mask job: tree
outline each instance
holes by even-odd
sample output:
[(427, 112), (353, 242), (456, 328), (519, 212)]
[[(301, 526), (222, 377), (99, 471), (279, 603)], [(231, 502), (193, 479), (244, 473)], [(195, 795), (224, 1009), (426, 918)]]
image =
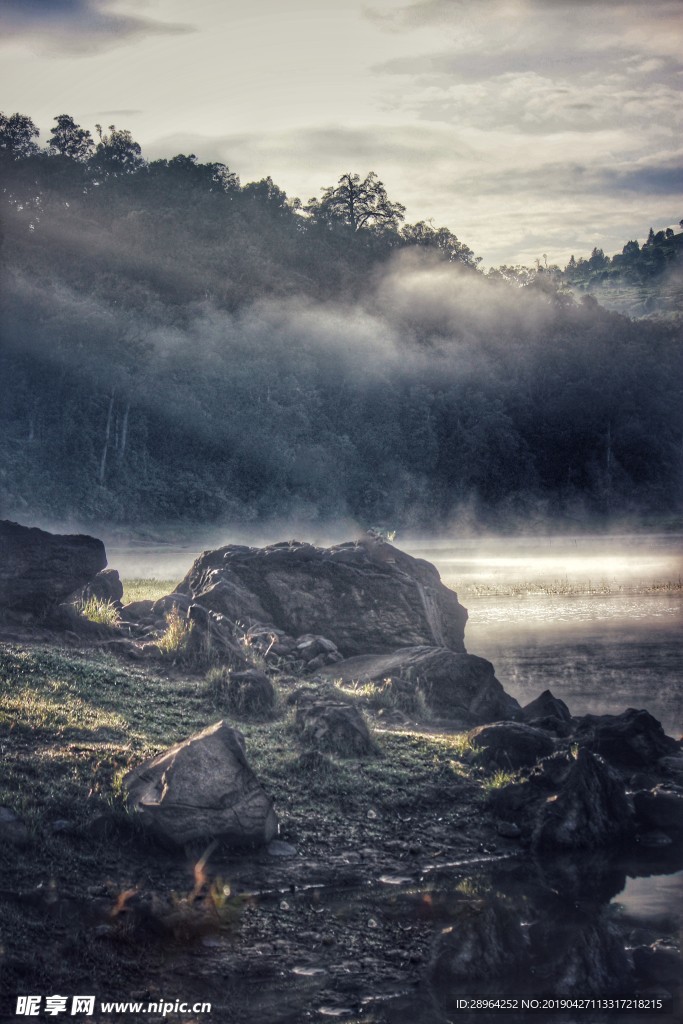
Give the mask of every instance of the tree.
[(129, 130), (117, 130), (115, 125), (109, 125), (110, 135), (103, 134), (101, 124), (96, 126), (100, 140), (91, 159), (96, 169), (104, 173), (111, 173), (115, 174), (132, 172), (144, 165), (140, 145), (134, 141)]
[(0, 111), (0, 151), (3, 151), (13, 159), (19, 159), (33, 154), (38, 151), (38, 147), (32, 140), (40, 134), (39, 130), (34, 123), (28, 116), (15, 113), (8, 117)]
[(58, 123), (52, 129), (48, 145), (49, 150), (52, 154), (57, 153), (81, 161), (87, 159), (94, 145), (90, 132), (76, 124), (71, 116), (66, 114), (57, 116), (53, 119)]
[(665, 235), (667, 239), (673, 238), (674, 236), (674, 232), (672, 228), (667, 226), (666, 230)]
[(401, 204), (389, 200), (383, 183), (378, 180), (375, 172), (370, 172), (362, 182), (358, 174), (347, 173), (341, 176), (336, 187), (331, 186), (324, 189), (321, 199), (312, 198), (304, 209), (316, 219), (322, 221), (335, 221), (347, 224), (355, 231), (373, 225), (396, 229), (400, 221), (404, 220), (405, 207)]
[(652, 227), (650, 227), (648, 237), (643, 247), (644, 248), (647, 246), (653, 245), (655, 240), (655, 234)]
[(476, 266), (483, 258), (475, 257), (471, 249), (464, 243), (460, 242), (455, 234), (445, 227), (436, 229), (430, 222), (421, 221), (413, 225), (405, 225), (400, 231), (401, 239), (409, 245), (415, 245), (436, 250), (441, 257), (451, 262), (461, 262), (471, 266)]

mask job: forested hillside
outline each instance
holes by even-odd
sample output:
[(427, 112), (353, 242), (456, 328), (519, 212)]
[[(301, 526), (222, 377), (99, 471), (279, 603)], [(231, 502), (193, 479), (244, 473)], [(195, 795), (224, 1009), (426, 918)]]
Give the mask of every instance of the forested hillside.
[(577, 302), (554, 273), (482, 275), (472, 251), (449, 231), (427, 224), (405, 225), (403, 205), (390, 199), (378, 177), (347, 174), (306, 204), (288, 198), (269, 178), (243, 185), (229, 168), (183, 155), (147, 163), (129, 133), (112, 127), (94, 137), (63, 114), (42, 151), (29, 117), (0, 117), (3, 237), (0, 378), (0, 515), (99, 523), (255, 523), (277, 518), (324, 521), (351, 516), (363, 524), (441, 529), (456, 521), (498, 527), (544, 516), (584, 520), (623, 514), (663, 516), (680, 512), (683, 502), (683, 348), (677, 320), (633, 320), (602, 308), (591, 296)]

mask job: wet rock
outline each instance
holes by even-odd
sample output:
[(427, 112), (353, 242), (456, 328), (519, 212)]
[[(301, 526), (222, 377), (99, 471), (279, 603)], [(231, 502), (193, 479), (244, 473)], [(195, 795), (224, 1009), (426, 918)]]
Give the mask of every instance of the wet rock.
[(297, 707), (295, 725), (303, 741), (320, 750), (328, 751), (343, 757), (358, 757), (367, 756), (377, 753), (377, 748), (370, 735), (366, 721), (358, 708), (351, 704), (323, 701), (319, 702), (305, 702)]
[(521, 711), (518, 702), (507, 694), (495, 676), (493, 665), (485, 659), (439, 647), (418, 646), (399, 649), (387, 655), (367, 655), (347, 659), (321, 673), (348, 684), (355, 681), (379, 684), (390, 678), (393, 684), (406, 683), (422, 690), (430, 706), (443, 716), (459, 718), (465, 725), (513, 718)]
[(11, 808), (4, 807), (0, 807), (0, 850), (6, 845), (22, 847), (29, 841), (29, 832), (26, 826)]
[(580, 745), (604, 758), (615, 766), (632, 769), (653, 767), (664, 756), (675, 754), (678, 749), (674, 739), (666, 735), (660, 723), (645, 710), (628, 709), (620, 715), (584, 716), (576, 721), (574, 736)]
[(683, 829), (683, 790), (668, 790), (658, 786), (655, 790), (635, 792), (633, 800), (637, 820), (644, 825), (663, 830), (667, 832), (671, 830), (676, 831)]
[(87, 535), (57, 535), (35, 528), (29, 528), (4, 520), (0, 524), (0, 607), (10, 608), (14, 611), (42, 614), (91, 581), (107, 564), (103, 542)]
[(554, 742), (545, 732), (522, 723), (512, 722), (499, 722), (488, 725), (480, 726), (468, 732), (468, 739), (473, 746), (479, 748), (476, 761), (489, 765), (495, 762), (501, 767), (516, 769), (533, 766), (539, 759), (554, 753)]
[(270, 624), (294, 637), (308, 634), (325, 637), (335, 644), (345, 658), (364, 653), (384, 653), (409, 645), (442, 646), (464, 654), (464, 630), (467, 614), (454, 593), (442, 584), (437, 570), (430, 563), (412, 557), (377, 539), (368, 538), (323, 549), (298, 542), (285, 542), (258, 549), (234, 545), (203, 553), (176, 590), (209, 608), (222, 612), (235, 622)]
[(269, 711), (275, 705), (275, 690), (269, 678), (262, 672), (256, 669), (248, 669), (243, 671), (231, 672), (228, 681), (228, 698), (232, 707), (246, 713), (263, 713)]
[(655, 788), (659, 781), (652, 775), (642, 772), (638, 772), (633, 774), (629, 780), (629, 785), (632, 790), (650, 790)]
[(221, 721), (138, 766), (124, 776), (123, 783), (128, 808), (136, 813), (141, 824), (169, 843), (181, 846), (192, 841), (216, 838), (231, 846), (265, 845), (277, 836), (278, 825), (272, 802), (258, 782), (246, 759), (243, 734)]
[(615, 841), (627, 831), (631, 822), (631, 811), (621, 782), (617, 774), (603, 759), (584, 748), (579, 748), (574, 766), (570, 767), (556, 794), (545, 799), (537, 809), (532, 836), (532, 846), (538, 849), (594, 848)]
[[(683, 786), (683, 754), (661, 757), (656, 768), (677, 784)], [(638, 788), (654, 788), (653, 787), (640, 787)]]

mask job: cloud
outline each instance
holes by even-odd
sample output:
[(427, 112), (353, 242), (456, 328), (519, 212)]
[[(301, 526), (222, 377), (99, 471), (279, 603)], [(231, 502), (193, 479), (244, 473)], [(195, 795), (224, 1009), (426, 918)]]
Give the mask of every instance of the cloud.
[(110, 9), (116, 0), (0, 0), (0, 31), (4, 41), (18, 40), (34, 44), (50, 52), (88, 55), (148, 35), (185, 33), (194, 30), (190, 25), (153, 21), (142, 17), (116, 13)]

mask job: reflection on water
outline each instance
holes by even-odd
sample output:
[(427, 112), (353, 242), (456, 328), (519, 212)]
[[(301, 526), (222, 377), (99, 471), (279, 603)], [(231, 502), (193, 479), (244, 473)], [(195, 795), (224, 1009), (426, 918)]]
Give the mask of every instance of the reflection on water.
[[(293, 1024), (326, 1016), (384, 1024), (447, 1024), (454, 1021), (526, 1020), (521, 1014), (470, 1014), (462, 1011), (460, 1000), (468, 997), (521, 998), (604, 998), (612, 996), (666, 999), (669, 1012), (664, 1019), (680, 1019), (683, 972), (676, 941), (683, 919), (681, 896), (683, 852), (653, 856), (634, 851), (615, 856), (603, 852), (534, 858), (521, 856), (482, 865), (476, 873), (466, 875), (447, 867), (396, 886), (382, 886), (380, 881), (360, 889), (305, 891), (287, 896), (290, 904), (297, 900), (330, 920), (342, 922), (362, 916), (372, 923), (379, 920), (396, 935), (395, 946), (384, 953), (400, 965), (402, 937), (426, 926), (431, 937), (429, 951), (419, 982), (401, 985), (399, 972), (394, 979), (377, 982), (359, 950), (339, 949), (339, 962), (297, 964), (277, 982), (250, 992), (239, 1020), (244, 1024)], [(657, 1015), (585, 1014), (534, 1014), (536, 1021), (661, 1020)], [(658, 872), (659, 888), (651, 886), (651, 873)], [(241, 1004), (243, 993), (234, 992)]]

